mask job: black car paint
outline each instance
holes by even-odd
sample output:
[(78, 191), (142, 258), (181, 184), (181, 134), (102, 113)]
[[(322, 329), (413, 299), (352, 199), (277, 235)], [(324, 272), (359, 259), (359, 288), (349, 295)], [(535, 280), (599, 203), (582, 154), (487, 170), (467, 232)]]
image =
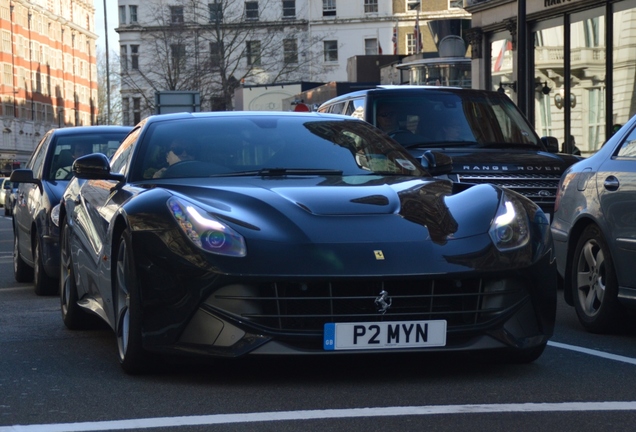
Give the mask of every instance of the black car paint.
[[(385, 177), (360, 184), (350, 184), (341, 177), (315, 175), (296, 178), (269, 178), (255, 175), (248, 177), (226, 177), (146, 180), (129, 183), (103, 179), (71, 179), (63, 198), (60, 219), (67, 221), (74, 237), (72, 249), (83, 284), (80, 299), (116, 329), (112, 292), (98, 290), (99, 280), (113, 278), (113, 246), (123, 229), (130, 230), (141, 285), (140, 294), (145, 303), (142, 322), (144, 348), (155, 352), (192, 353), (234, 357), (254, 351), (268, 353), (266, 346), (275, 336), (278, 353), (290, 347), (309, 353), (322, 353), (321, 332), (314, 330), (297, 333), (272, 329), (251, 323), (205, 302), (216, 290), (233, 283), (320, 283), (330, 279), (343, 282), (360, 277), (372, 281), (403, 279), (450, 279), (462, 277), (504, 279), (526, 288), (530, 296), (477, 330), (451, 329), (448, 349), (460, 349), (469, 344), (481, 349), (510, 346), (522, 348), (546, 342), (553, 332), (556, 303), (556, 272), (553, 261), (548, 221), (531, 201), (521, 199), (530, 218), (534, 241), (516, 251), (504, 253), (497, 251), (487, 233), (503, 191), (489, 185), (470, 186), (432, 178)], [(177, 227), (165, 202), (172, 196), (197, 203), (248, 239), (248, 255), (243, 258), (212, 255), (195, 248)], [(227, 348), (182, 342), (182, 338), (192, 324), (193, 316), (200, 309), (219, 317), (246, 332), (243, 342)], [(533, 336), (515, 337), (527, 331), (518, 329), (516, 313), (530, 313), (527, 308), (538, 311), (536, 328), (530, 331)], [(341, 241), (350, 232), (365, 233), (369, 239), (365, 254)], [(372, 253), (380, 247), (386, 259), (379, 261)], [(296, 345), (305, 335), (312, 340), (310, 345)], [(281, 266), (272, 266), (272, 257), (278, 257)], [(413, 272), (413, 260), (417, 262), (419, 271)], [(529, 289), (531, 285), (542, 286), (542, 290)]]

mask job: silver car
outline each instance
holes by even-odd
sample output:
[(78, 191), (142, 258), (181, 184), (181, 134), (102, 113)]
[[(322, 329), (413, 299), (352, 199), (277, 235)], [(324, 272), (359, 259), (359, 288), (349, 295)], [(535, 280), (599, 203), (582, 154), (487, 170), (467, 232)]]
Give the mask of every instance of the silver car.
[(596, 333), (605, 333), (617, 329), (624, 321), (630, 308), (636, 308), (636, 272), (633, 266), (636, 261), (636, 117), (634, 117), (609, 140), (596, 154), (573, 165), (562, 175), (557, 194), (556, 209), (551, 226), (555, 247), (558, 271), (562, 279), (566, 302), (574, 307), (580, 322), (586, 330)]

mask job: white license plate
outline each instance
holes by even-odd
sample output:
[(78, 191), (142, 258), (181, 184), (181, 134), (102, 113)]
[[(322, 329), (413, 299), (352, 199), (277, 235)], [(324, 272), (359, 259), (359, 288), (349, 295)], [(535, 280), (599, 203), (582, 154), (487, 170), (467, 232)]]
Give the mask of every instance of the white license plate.
[(324, 328), (324, 350), (359, 350), (412, 348), (446, 346), (446, 332), (447, 324), (445, 320), (430, 320), (428, 321), (405, 321), (383, 322), (335, 323), (325, 323)]

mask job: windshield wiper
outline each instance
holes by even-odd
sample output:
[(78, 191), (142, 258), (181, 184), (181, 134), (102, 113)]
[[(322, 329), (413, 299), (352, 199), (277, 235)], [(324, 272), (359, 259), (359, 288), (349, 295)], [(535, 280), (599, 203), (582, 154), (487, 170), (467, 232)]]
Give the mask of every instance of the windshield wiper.
[(406, 148), (429, 147), (437, 147), (435, 148), (444, 147), (451, 147), (474, 146), (479, 146), (480, 144), (475, 141), (438, 141), (434, 142), (423, 142), (415, 143), (407, 145), (402, 146)]
[(251, 176), (274, 177), (279, 177), (291, 175), (342, 175), (343, 171), (339, 170), (329, 169), (301, 168), (263, 168), (259, 170), (243, 171), (213, 175), (214, 177), (237, 176)]
[(480, 144), (480, 148), (510, 148), (514, 149), (519, 148), (528, 148), (535, 149), (539, 146), (537, 144), (527, 143), (510, 143), (492, 142), (484, 143)]

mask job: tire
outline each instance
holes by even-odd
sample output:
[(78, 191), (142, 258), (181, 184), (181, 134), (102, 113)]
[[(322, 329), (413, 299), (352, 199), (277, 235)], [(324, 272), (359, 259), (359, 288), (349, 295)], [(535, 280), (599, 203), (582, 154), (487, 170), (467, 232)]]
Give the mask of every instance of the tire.
[(14, 277), (17, 282), (22, 283), (28, 282), (32, 282), (34, 277), (34, 273), (33, 268), (27, 265), (22, 258), (19, 251), (18, 244), (18, 239), (14, 229), (14, 244), (13, 257)]
[(90, 328), (93, 321), (93, 317), (78, 305), (78, 295), (73, 266), (70, 246), (70, 242), (68, 236), (68, 225), (64, 219), (61, 224), (60, 241), (61, 254), (60, 259), (60, 274), (59, 285), (61, 312), (63, 321), (66, 327), (72, 330), (81, 330)]
[(571, 281), (572, 298), (579, 321), (586, 330), (592, 333), (607, 333), (618, 329), (623, 322), (625, 311), (618, 299), (618, 282), (610, 251), (598, 227), (590, 224), (583, 232), (577, 243), (571, 262)]
[(58, 293), (58, 281), (55, 279), (50, 277), (46, 274), (42, 260), (41, 248), (40, 241), (36, 239), (34, 243), (34, 270), (33, 268), (34, 276), (34, 288), (36, 295), (41, 296), (53, 295)]
[(133, 255), (130, 231), (125, 230), (121, 235), (114, 249), (116, 253), (115, 261), (114, 290), (113, 297), (115, 308), (115, 316), (116, 320), (115, 327), (120, 365), (127, 374), (140, 374), (148, 372), (152, 365), (152, 359), (142, 346), (141, 305), (138, 279)]

